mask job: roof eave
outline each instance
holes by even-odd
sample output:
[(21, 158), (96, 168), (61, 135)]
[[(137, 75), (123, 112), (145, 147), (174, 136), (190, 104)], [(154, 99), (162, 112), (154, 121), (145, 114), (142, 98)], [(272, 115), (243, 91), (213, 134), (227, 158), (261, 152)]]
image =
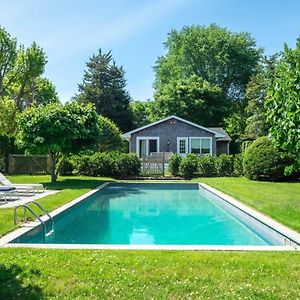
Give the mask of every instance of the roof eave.
[(130, 138), (133, 133), (137, 132), (155, 125), (159, 124), (172, 118), (174, 118), (178, 120), (188, 124), (195, 127), (199, 128), (212, 133), (216, 135), (214, 136), (217, 138), (222, 138), (226, 136), (222, 134), (215, 131), (211, 130), (207, 128), (181, 118), (174, 115), (171, 116), (167, 117), (158, 121), (152, 123), (138, 128), (131, 131), (127, 132), (122, 135), (125, 138)]

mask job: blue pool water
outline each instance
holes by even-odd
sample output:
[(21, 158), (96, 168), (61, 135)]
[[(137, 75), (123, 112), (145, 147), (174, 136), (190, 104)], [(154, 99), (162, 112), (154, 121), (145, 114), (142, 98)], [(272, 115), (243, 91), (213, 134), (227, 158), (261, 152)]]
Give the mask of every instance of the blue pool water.
[[(190, 184), (110, 184), (104, 188), (73, 207), (55, 217), (55, 230), (53, 234), (46, 238), (46, 243), (65, 244), (138, 244), (183, 245), (272, 245), (271, 241), (254, 231), (233, 215), (220, 207), (211, 199), (198, 189), (198, 185)], [(13, 241), (15, 243), (44, 243), (44, 233), (41, 227), (31, 231)]]

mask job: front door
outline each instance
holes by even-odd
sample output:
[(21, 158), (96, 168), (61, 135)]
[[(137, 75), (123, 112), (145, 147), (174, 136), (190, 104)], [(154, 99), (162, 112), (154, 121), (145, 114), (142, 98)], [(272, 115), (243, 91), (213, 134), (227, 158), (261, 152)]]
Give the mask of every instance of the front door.
[(188, 151), (188, 138), (186, 137), (178, 137), (177, 140), (177, 153), (181, 155), (183, 157), (185, 157), (187, 155)]

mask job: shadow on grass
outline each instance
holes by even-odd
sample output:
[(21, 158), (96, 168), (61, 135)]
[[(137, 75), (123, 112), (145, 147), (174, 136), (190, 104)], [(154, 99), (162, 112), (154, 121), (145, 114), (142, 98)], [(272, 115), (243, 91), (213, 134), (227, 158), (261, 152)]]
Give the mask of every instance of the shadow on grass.
[(96, 187), (106, 182), (113, 182), (114, 180), (108, 178), (106, 179), (92, 179), (76, 178), (75, 176), (73, 180), (73, 178), (63, 179), (54, 183), (48, 182), (42, 182), (42, 183), (46, 189), (54, 190), (75, 189), (77, 190), (82, 189), (91, 189)]
[(44, 298), (42, 289), (38, 286), (31, 283), (27, 284), (23, 282), (26, 276), (40, 276), (40, 271), (32, 269), (27, 271), (26, 274), (20, 266), (16, 265), (12, 265), (8, 267), (0, 264), (0, 299), (9, 299), (11, 300), (16, 299), (29, 300), (40, 299)]

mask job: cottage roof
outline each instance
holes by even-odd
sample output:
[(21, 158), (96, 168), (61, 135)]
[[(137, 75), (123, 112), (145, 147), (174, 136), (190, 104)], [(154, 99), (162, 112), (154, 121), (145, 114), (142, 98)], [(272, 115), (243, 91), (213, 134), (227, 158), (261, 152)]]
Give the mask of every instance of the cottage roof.
[(232, 139), (225, 130), (221, 127), (207, 127), (213, 131), (217, 132), (224, 135), (224, 137), (217, 138), (218, 141), (231, 141)]
[[(142, 130), (161, 123), (173, 118), (182, 122), (186, 123), (190, 125), (204, 130), (212, 133), (216, 135), (215, 136), (219, 141), (219, 139), (229, 137), (227, 133), (221, 128), (212, 128), (204, 127), (200, 125), (194, 123), (179, 117), (173, 115), (168, 117), (152, 123), (135, 129), (131, 131), (124, 133), (123, 136), (125, 138), (130, 138), (132, 134)], [(223, 132), (222, 132), (218, 129), (222, 129)], [(213, 130), (216, 129), (218, 130)]]

